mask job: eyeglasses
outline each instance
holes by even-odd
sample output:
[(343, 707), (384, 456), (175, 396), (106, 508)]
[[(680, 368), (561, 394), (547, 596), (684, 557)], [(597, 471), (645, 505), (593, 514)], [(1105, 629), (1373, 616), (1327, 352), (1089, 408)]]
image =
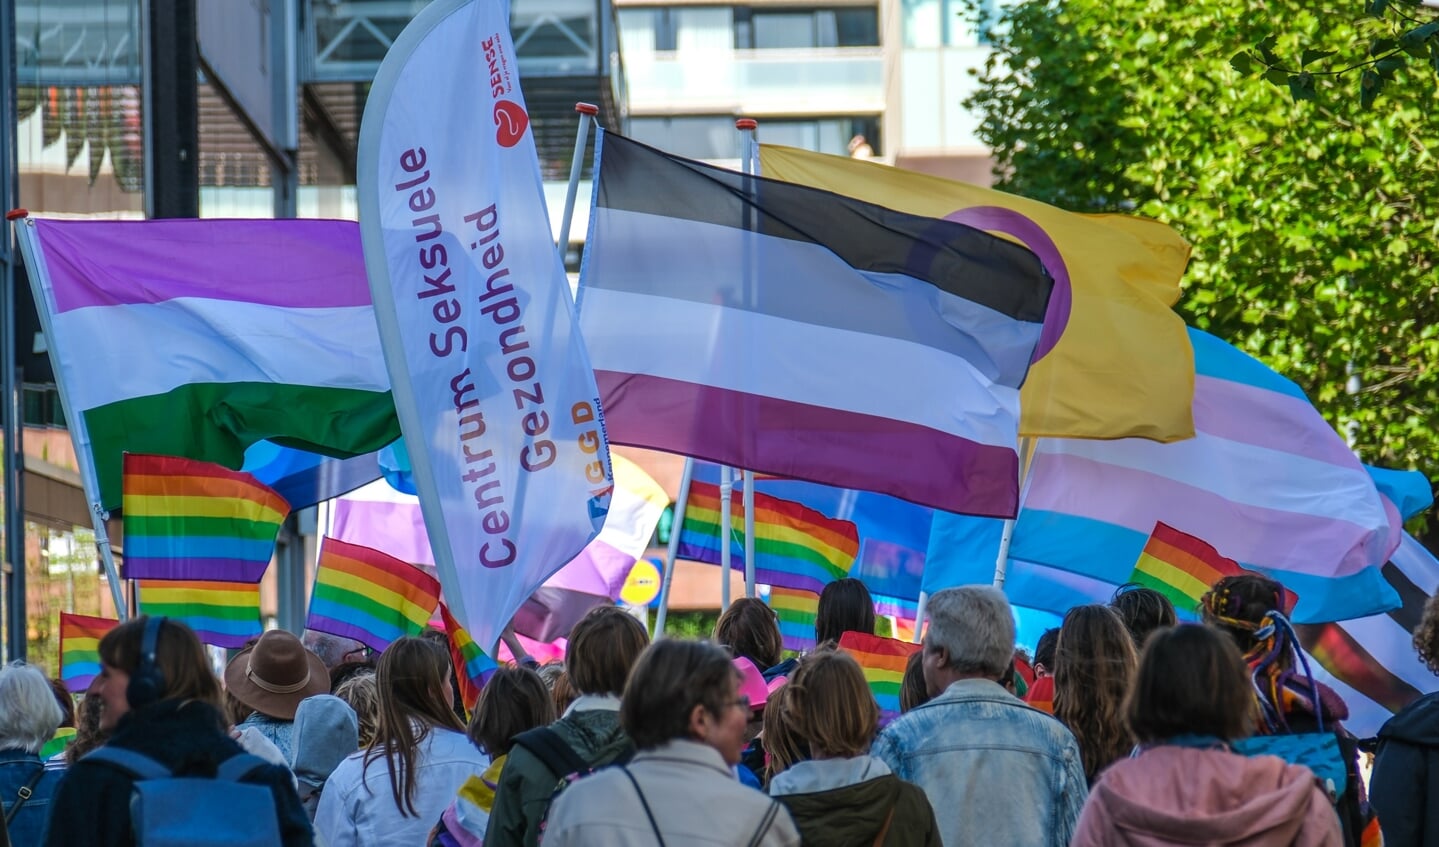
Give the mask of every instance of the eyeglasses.
[(741, 695), (734, 700), (726, 702), (726, 706), (737, 706), (747, 711), (750, 709), (750, 698), (746, 695)]

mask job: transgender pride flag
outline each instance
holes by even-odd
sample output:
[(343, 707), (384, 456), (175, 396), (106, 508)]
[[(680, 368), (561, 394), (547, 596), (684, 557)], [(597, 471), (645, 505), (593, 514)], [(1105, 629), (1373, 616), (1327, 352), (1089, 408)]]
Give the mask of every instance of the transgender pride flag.
[(61, 392), (75, 434), (88, 494), (110, 510), (121, 506), (121, 456), (125, 452), (177, 455), (239, 469), (248, 446), (266, 438), (341, 458), (376, 450), (400, 436), (363, 263), (357, 226), (351, 222), (303, 220), (210, 220), (76, 221), (31, 220), (18, 228)]

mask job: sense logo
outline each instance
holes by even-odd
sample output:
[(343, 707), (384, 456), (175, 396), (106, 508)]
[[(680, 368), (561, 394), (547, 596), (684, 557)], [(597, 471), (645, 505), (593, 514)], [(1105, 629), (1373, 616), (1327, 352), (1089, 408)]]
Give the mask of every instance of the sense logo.
[(493, 114), (497, 132), (496, 136), (498, 144), (507, 148), (516, 146), (524, 135), (529, 125), (529, 118), (524, 108), (513, 101), (502, 99), (496, 101)]

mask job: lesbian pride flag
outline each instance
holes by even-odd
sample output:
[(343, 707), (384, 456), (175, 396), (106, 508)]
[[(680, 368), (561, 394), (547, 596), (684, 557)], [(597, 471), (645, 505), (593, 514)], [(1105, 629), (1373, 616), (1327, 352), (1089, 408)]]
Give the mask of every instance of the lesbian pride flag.
[(418, 567), (376, 550), (326, 537), (320, 551), (307, 628), (355, 639), (380, 652), (399, 637), (422, 633), (440, 600), (439, 581)]
[(276, 534), (291, 509), (284, 499), (246, 473), (233, 471), (210, 463), (168, 456), (126, 454), (124, 458), (124, 571), (127, 579), (178, 579), (259, 582), (273, 555)]
[(70, 614), (61, 612), (60, 617), (60, 677), (69, 691), (79, 693), (86, 691), (100, 671), (98, 644), (103, 635), (119, 624), (117, 620)]

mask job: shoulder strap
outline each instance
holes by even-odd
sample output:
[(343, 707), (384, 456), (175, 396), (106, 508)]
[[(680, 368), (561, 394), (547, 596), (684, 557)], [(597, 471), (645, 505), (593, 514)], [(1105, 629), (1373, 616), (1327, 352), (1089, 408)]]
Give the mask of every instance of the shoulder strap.
[(889, 831), (891, 827), (897, 806), (897, 803), (892, 805), (874, 842), (872, 847), (882, 847)]
[(539, 727), (514, 736), (513, 742), (531, 752), (558, 778), (588, 770), (590, 764), (580, 757), (560, 735), (548, 727)]
[(748, 847), (757, 847), (763, 840), (772, 825), (775, 818), (780, 808), (779, 802), (772, 800), (768, 809), (749, 843)]
[(81, 761), (97, 762), (110, 765), (126, 772), (134, 778), (139, 780), (172, 777), (172, 771), (156, 760), (135, 751), (110, 745), (105, 745), (84, 756)]
[(268, 764), (266, 761), (254, 755), (242, 753), (233, 756), (221, 763), (217, 769), (216, 778), (233, 782), (239, 782), (255, 770)]
[(664, 839), (645, 796), (638, 783), (626, 766), (621, 765), (620, 769), (631, 783), (641, 803), (646, 816), (656, 837), (659, 847), (666, 847)]
[(33, 795), (34, 788), (45, 774), (45, 768), (42, 762), (39, 768), (26, 784), (17, 790), (17, 799), (3, 815), (6, 826), (11, 822), (19, 810)]

